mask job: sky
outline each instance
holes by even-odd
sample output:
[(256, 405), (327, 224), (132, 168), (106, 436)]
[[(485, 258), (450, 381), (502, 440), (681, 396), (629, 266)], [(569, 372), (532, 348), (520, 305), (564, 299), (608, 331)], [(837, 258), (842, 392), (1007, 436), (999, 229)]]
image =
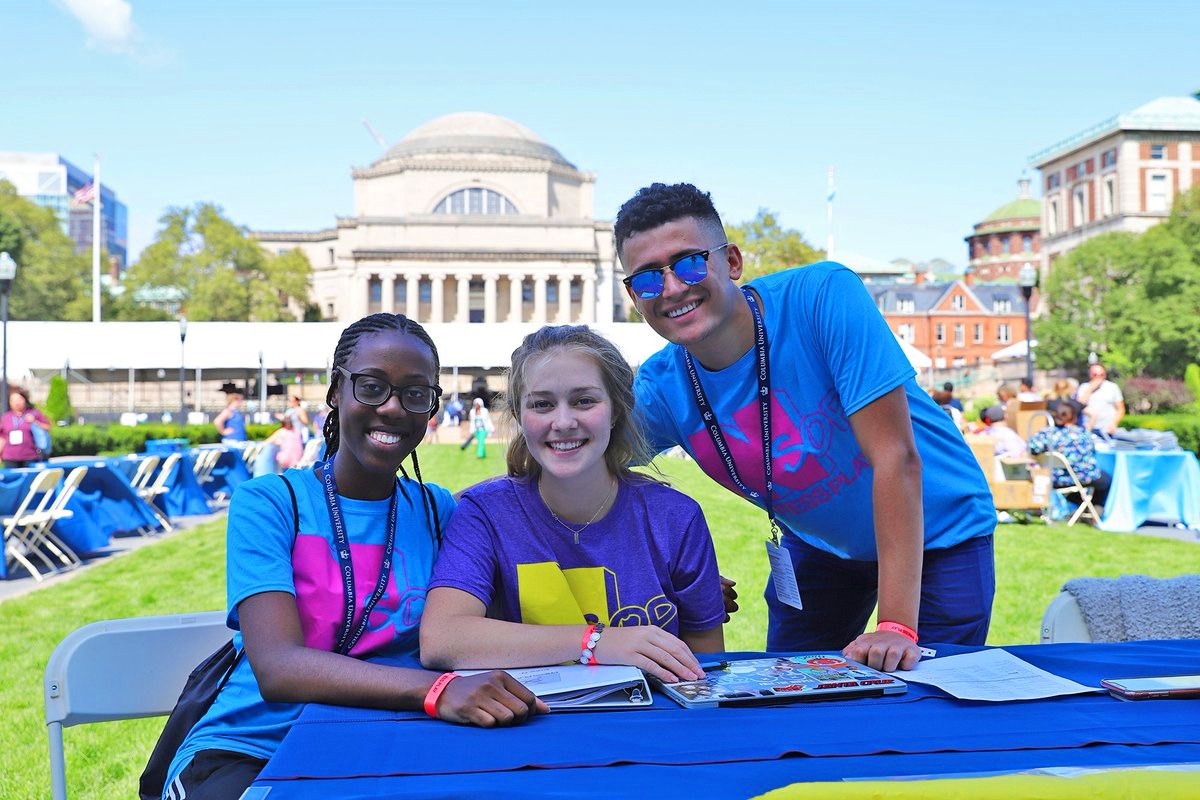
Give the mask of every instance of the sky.
[(448, 3), (275, 0), (1, 0), (0, 151), (55, 152), (88, 171), (99, 152), (102, 178), (128, 207), (130, 260), (152, 241), (167, 208), (214, 201), (237, 223), (253, 230), (316, 230), (353, 213), (351, 168), (368, 166), (384, 152), (361, 121), (365, 118), (391, 144), (431, 118), (460, 111), (485, 111), (513, 119), (532, 130), (582, 170), (596, 173), (596, 218), (612, 219), (622, 202), (647, 183), (689, 181), (710, 192), (726, 224), (744, 222), (766, 207), (819, 248), (827, 244), (827, 169), (837, 170), (833, 228), (837, 249), (885, 260), (943, 258), (962, 268), (972, 225), (1015, 196), (1023, 170), (1039, 185), (1027, 157), (1098, 122), (1162, 96), (1187, 96), (1200, 88), (1200, 2), (1165, 0), (1143, 9), (1127, 2), (760, 2)]

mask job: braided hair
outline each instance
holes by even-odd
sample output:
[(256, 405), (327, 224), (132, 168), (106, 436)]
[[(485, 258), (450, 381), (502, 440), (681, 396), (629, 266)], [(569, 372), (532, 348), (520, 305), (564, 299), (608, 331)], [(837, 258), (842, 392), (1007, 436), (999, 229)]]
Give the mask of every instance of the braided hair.
[[(330, 409), (322, 431), (326, 442), (326, 459), (332, 459), (340, 445), (340, 426), (339, 409), (335, 402), (343, 377), (337, 367), (344, 367), (353, 354), (362, 337), (371, 334), (392, 331), (414, 336), (429, 347), (433, 360), (435, 382), (440, 372), (440, 359), (436, 345), (425, 329), (417, 322), (401, 314), (377, 313), (362, 318), (344, 329), (335, 348), (326, 403)], [(417, 480), (420, 486), (426, 511), (435, 530), (436, 541), (440, 545), (442, 537), (440, 521), (431, 491), (423, 484), (415, 447), (410, 455)], [(430, 413), (437, 414), (439, 401), (435, 399), (434, 407)], [(401, 464), (401, 473), (408, 477)]]
[[(342, 381), (342, 374), (336, 367), (345, 367), (362, 337), (374, 333), (393, 331), (414, 336), (427, 345), (431, 352), (434, 364), (434, 379), (440, 372), (440, 360), (437, 348), (430, 336), (420, 324), (401, 314), (376, 313), (365, 317), (347, 327), (342, 333), (335, 349), (326, 401), (331, 410), (326, 419), (323, 430), (326, 443), (326, 456), (333, 457), (340, 444), (339, 411), (334, 401)], [(437, 400), (431, 414), (436, 413), (438, 405)]]

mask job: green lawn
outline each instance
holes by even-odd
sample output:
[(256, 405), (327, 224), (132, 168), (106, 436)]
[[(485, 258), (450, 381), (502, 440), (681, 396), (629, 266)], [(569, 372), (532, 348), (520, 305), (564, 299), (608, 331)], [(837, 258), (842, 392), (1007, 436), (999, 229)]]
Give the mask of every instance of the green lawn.
[[(165, 537), (160, 543), (94, 566), (70, 580), (0, 603), (0, 651), (3, 661), (0, 702), (6, 720), (0, 731), (0, 798), (48, 797), (49, 776), (41, 681), (47, 659), (57, 642), (73, 629), (99, 619), (224, 608), (224, 523), (220, 521)], [(1007, 525), (999, 528), (996, 544), (998, 585), (990, 644), (1036, 642), (1042, 612), (1065, 580), (1081, 575), (1104, 576), (1138, 573), (1164, 577), (1200, 571), (1200, 545), (1136, 535), (1103, 533), (1084, 526)], [(765, 515), (712, 483), (689, 460), (661, 459), (661, 468), (673, 485), (697, 498), (705, 508), (724, 575), (737, 579), (743, 607), (725, 629), (728, 649), (760, 649), (764, 646), (766, 613), (761, 594), (768, 571), (764, 551)], [(136, 795), (136, 780), (162, 723), (159, 719), (79, 726), (65, 731), (69, 784), (74, 798), (130, 797)], [(482, 461), (452, 445), (425, 445), (420, 450), (424, 478), (456, 490), (503, 470), (502, 448), (489, 444), (489, 458)]]

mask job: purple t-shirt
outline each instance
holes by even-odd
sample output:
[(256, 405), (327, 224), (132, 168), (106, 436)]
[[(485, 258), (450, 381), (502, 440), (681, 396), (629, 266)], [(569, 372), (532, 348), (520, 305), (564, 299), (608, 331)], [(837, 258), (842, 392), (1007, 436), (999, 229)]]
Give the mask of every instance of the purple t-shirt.
[(429, 587), (453, 587), (472, 594), (486, 606), (490, 617), (528, 624), (573, 624), (602, 622), (610, 626), (656, 625), (670, 632), (711, 630), (723, 623), (724, 609), (714, 548), (699, 504), (674, 489), (648, 480), (622, 481), (612, 508), (604, 518), (584, 528), (576, 545), (573, 534), (553, 517), (539, 495), (534, 480), (501, 477), (471, 489), (462, 496), (451, 521)]

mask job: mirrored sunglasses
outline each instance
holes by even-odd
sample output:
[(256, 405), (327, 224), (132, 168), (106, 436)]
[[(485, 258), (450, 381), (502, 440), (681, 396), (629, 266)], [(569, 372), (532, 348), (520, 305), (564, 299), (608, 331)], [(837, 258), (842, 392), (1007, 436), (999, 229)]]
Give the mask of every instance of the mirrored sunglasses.
[(707, 264), (709, 255), (728, 246), (727, 242), (716, 247), (683, 257), (664, 268), (655, 268), (642, 270), (624, 278), (623, 282), (639, 299), (651, 299), (661, 295), (665, 285), (665, 271), (669, 268), (684, 285), (694, 285), (704, 280), (707, 276)]

